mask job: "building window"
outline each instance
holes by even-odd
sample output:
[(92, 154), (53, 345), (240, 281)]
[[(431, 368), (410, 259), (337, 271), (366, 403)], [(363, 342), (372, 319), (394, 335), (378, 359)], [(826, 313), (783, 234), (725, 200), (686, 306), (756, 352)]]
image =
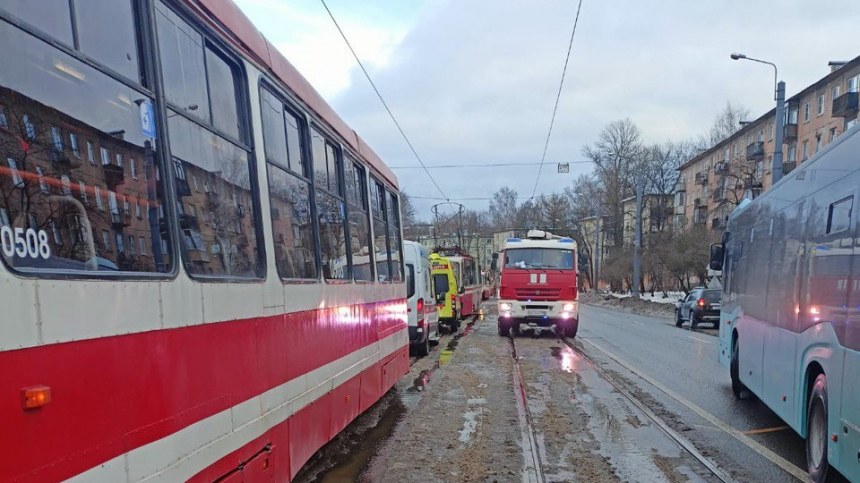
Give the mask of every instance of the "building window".
[(817, 115), (820, 116), (824, 113), (825, 95), (823, 94), (819, 94), (817, 98)]
[(768, 129), (769, 133), (769, 140), (773, 141), (775, 133), (775, 125), (771, 123)]
[(46, 194), (50, 193), (49, 189), (44, 179), (43, 172), (42, 168), (37, 166), (36, 168), (36, 172), (38, 176), (38, 180), (40, 188), (41, 193)]
[(831, 88), (831, 99), (834, 100), (839, 97), (840, 93), (840, 85), (836, 85)]
[(856, 76), (851, 78), (848, 80), (847, 92), (858, 92), (858, 84), (860, 84), (860, 76)]
[(100, 150), (101, 159), (102, 165), (109, 165), (110, 163), (110, 154), (107, 148), (101, 147)]
[(806, 122), (810, 120), (810, 105), (807, 101), (804, 106), (804, 122)]
[(117, 249), (119, 253), (123, 253), (125, 252), (125, 248), (122, 234), (120, 233), (116, 233), (115, 236), (116, 241)]
[(124, 207), (124, 212), (126, 216), (130, 216), (130, 205), (127, 197), (124, 197), (123, 203)]
[(70, 133), (69, 136), (71, 149), (74, 156), (79, 158), (80, 156), (78, 142), (78, 137), (75, 133)]
[(63, 243), (60, 231), (55, 219), (50, 219), (49, 222), (54, 242), (57, 245), (62, 245)]
[(838, 132), (836, 127), (830, 129), (830, 135), (829, 142), (833, 142), (837, 137), (838, 134), (836, 133)]
[(80, 180), (79, 185), (81, 201), (85, 204), (88, 204), (88, 199), (87, 190), (84, 182)]
[(94, 192), (96, 201), (96, 205), (99, 210), (104, 211), (104, 207), (103, 202), (101, 195), (101, 191), (99, 187), (95, 185), (94, 190)]
[(120, 153), (116, 153), (115, 158), (117, 167), (123, 167), (123, 155)]
[(815, 153), (817, 153), (820, 151), (821, 145), (821, 136), (816, 136), (815, 141), (816, 141), (815, 146)]
[(130, 166), (131, 174), (134, 179), (138, 179), (138, 170), (135, 158), (129, 158), (129, 162)]
[(106, 230), (102, 230), (102, 239), (104, 246), (104, 247), (107, 252), (111, 252), (112, 251), (112, 247), (109, 232)]
[(131, 255), (136, 255), (136, 247), (135, 238), (133, 235), (129, 235), (128, 238), (128, 248)]
[(87, 151), (88, 159), (91, 164), (95, 164), (96, 162), (95, 160), (94, 147), (93, 143), (91, 141), (87, 141)]
[(788, 155), (788, 162), (795, 162), (796, 160), (796, 144), (793, 144), (789, 146)]
[(826, 234), (836, 233), (848, 230), (850, 226), (853, 204), (853, 196), (849, 196), (839, 201), (832, 203), (829, 208), (827, 227)]
[(809, 158), (808, 157), (808, 141), (804, 140), (802, 144), (802, 156), (801, 160), (804, 161)]
[(146, 250), (146, 248), (145, 237), (141, 236), (138, 238), (139, 242), (139, 251), (140, 255), (145, 256), (147, 255)]
[(27, 114), (22, 115), (22, 122), (25, 128), (26, 135), (28, 140), (35, 140), (36, 136), (35, 127)]
[[(268, 174), (273, 236), (275, 241), (275, 261), (279, 276), (283, 279), (318, 279), (317, 244), (313, 228), (313, 217), (310, 200), (311, 192), (306, 159), (304, 159), (303, 133), (305, 126), (302, 120), (288, 109), (281, 100), (266, 88), (260, 90), (264, 144)], [(216, 246), (211, 247), (214, 255)]]
[(62, 175), (61, 177), (62, 191), (63, 195), (67, 196), (71, 196), (72, 192), (71, 191), (71, 183), (70, 178), (66, 175)]
[(59, 128), (55, 127), (51, 127), (50, 129), (52, 141), (52, 145), (55, 150), (60, 151), (64, 150), (63, 143), (62, 133)]
[(8, 130), (8, 121), (5, 108), (4, 106), (0, 106), (0, 127), (4, 130)]
[(135, 204), (135, 212), (136, 218), (141, 219), (142, 217), (142, 213), (141, 206), (138, 201), (138, 203)]
[(10, 157), (7, 160), (8, 167), (10, 168), (13, 185), (17, 188), (24, 188), (24, 183), (22, 179), (18, 170), (17, 161)]

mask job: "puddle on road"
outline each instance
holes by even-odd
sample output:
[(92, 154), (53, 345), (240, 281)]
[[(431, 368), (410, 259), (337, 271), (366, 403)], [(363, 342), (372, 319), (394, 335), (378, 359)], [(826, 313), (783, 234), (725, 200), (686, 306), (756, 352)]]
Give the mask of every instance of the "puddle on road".
[(558, 361), (560, 370), (564, 372), (571, 373), (576, 372), (582, 359), (581, 356), (568, 346), (562, 347), (551, 347), (551, 353)]

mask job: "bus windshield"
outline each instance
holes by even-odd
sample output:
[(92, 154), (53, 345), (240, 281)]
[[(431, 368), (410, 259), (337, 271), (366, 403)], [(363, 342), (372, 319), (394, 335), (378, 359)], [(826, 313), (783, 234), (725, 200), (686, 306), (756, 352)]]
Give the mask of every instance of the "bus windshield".
[(549, 269), (572, 270), (574, 267), (574, 258), (572, 250), (565, 250), (550, 248), (520, 248), (506, 250), (505, 255), (505, 269)]

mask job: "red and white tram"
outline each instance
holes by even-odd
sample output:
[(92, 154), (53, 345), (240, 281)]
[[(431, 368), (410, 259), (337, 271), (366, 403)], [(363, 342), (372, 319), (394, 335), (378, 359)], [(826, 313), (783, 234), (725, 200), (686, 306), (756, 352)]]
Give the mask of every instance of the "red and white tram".
[(408, 370), (408, 341), (397, 184), (390, 170), (229, 0), (47, 0), (36, 7), (27, 1), (0, 2), (0, 250), (0, 456), (0, 482), (236, 482), (289, 481), (314, 452), (376, 401)]

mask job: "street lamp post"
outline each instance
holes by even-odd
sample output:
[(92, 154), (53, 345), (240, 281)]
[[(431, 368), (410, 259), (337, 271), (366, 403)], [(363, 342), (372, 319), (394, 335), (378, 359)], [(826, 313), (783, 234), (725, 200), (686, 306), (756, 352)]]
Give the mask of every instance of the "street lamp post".
[(773, 162), (773, 169), (772, 180), (773, 184), (777, 183), (781, 178), (783, 174), (783, 155), (784, 123), (785, 85), (784, 81), (778, 81), (778, 75), (777, 66), (773, 63), (766, 61), (749, 57), (744, 54), (738, 53), (731, 53), (731, 60), (748, 60), (772, 66), (774, 69), (774, 94), (776, 102), (775, 137), (775, 144)]

